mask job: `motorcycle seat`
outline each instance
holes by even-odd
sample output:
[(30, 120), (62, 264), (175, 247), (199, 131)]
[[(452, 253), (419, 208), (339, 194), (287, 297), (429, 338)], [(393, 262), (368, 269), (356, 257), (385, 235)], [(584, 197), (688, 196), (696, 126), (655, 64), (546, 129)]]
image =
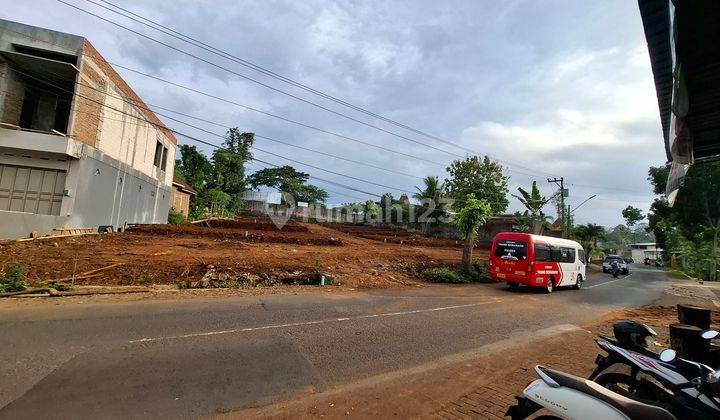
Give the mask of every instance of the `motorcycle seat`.
[(561, 386), (573, 389), (598, 399), (612, 406), (627, 416), (632, 419), (673, 420), (677, 420), (672, 414), (663, 408), (639, 402), (623, 396), (612, 391), (596, 383), (586, 379), (540, 366), (538, 368), (550, 378), (556, 382)]

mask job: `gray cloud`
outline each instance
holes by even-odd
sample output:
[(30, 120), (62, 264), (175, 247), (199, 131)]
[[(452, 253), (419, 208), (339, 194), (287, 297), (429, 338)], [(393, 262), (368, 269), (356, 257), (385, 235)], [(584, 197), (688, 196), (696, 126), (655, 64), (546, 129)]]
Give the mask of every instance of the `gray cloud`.
[[(614, 225), (621, 221), (620, 210), (629, 204), (646, 208), (652, 198), (645, 177), (648, 166), (664, 163), (657, 105), (637, 5), (624, 0), (580, 2), (570, 0), (486, 2), (471, 1), (445, 2), (266, 1), (126, 1), (122, 5), (248, 60), (369, 109), (474, 149), (540, 172), (562, 175), (572, 184), (570, 203), (575, 205), (593, 193), (600, 197), (578, 211), (576, 219)], [(2, 0), (1, 17), (86, 36), (106, 58), (246, 104), (380, 145), (443, 163), (442, 167), (402, 157), (292, 125), (120, 71), (143, 98), (150, 102), (278, 139), (417, 175), (441, 175), (453, 156), (402, 140), (309, 106), (172, 51), (50, 0), (27, 2)], [(420, 180), (391, 174), (258, 139), (258, 147), (316, 165), (412, 191)], [(404, 135), (463, 156), (466, 152), (336, 106), (228, 61), (188, 46), (130, 22), (122, 23), (272, 85)], [(297, 165), (311, 174), (380, 193), (378, 188)], [(509, 165), (513, 188), (532, 182), (525, 170)], [(541, 175), (535, 175), (547, 195), (553, 191)], [(257, 157), (283, 165), (282, 160), (257, 152)], [(332, 203), (350, 201), (348, 197), (331, 194)], [(193, 122), (221, 135), (224, 129)], [(72, 0), (82, 7), (93, 8), (87, 2)], [(169, 124), (185, 131), (194, 132), (178, 124)], [(514, 201), (510, 210), (520, 209)]]

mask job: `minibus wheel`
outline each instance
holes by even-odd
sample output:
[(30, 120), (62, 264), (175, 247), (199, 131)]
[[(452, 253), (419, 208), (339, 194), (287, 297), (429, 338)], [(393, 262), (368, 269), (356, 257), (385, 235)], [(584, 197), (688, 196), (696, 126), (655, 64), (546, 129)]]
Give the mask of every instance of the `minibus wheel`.
[(551, 277), (548, 282), (545, 291), (547, 294), (552, 293), (554, 289), (554, 284), (555, 280), (554, 277)]
[(575, 286), (574, 284), (574, 289), (579, 290), (581, 289), (583, 284), (583, 280), (582, 275), (578, 274), (576, 282)]
[(511, 290), (515, 291), (516, 290), (519, 288), (519, 283), (515, 282), (507, 282), (507, 284)]

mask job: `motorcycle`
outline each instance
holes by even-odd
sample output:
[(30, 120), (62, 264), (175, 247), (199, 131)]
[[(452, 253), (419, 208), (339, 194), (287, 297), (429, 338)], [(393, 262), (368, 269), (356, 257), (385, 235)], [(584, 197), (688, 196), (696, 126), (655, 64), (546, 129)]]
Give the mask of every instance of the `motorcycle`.
[(620, 274), (620, 268), (619, 263), (618, 263), (615, 261), (613, 261), (611, 265), (611, 269), (613, 277), (617, 279)]
[[(533, 382), (525, 390), (522, 397), (516, 397), (518, 404), (509, 408), (507, 414), (514, 419), (523, 419), (544, 407), (566, 418), (677, 418), (720, 418), (720, 372), (700, 363), (677, 358), (674, 350), (667, 349), (659, 354), (649, 351), (644, 343), (655, 332), (643, 325), (629, 321), (614, 330), (618, 342), (605, 337), (595, 340), (609, 353), (608, 357), (598, 356), (598, 367), (591, 377), (592, 381), (539, 366), (535, 369), (541, 379)], [(709, 330), (702, 333), (702, 337), (709, 340), (717, 338), (720, 333)], [(630, 367), (631, 373), (609, 370), (611, 366)], [(631, 349), (623, 348), (620, 341)]]
[(557, 418), (594, 420), (633, 419), (676, 420), (675, 416), (663, 408), (630, 399), (601, 386), (589, 380), (538, 365), (534, 368), (540, 379), (534, 381), (527, 386), (523, 392), (523, 396), (516, 396), (517, 405), (511, 406), (505, 414), (513, 420), (525, 419), (544, 408), (561, 417), (547, 415), (536, 418), (553, 419)]

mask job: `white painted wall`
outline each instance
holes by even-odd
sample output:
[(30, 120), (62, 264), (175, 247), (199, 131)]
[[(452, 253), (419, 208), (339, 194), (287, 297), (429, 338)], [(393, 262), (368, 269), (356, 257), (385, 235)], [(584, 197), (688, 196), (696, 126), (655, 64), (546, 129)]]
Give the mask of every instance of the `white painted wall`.
[[(97, 147), (100, 151), (126, 165), (162, 182), (166, 186), (171, 186), (173, 177), (176, 147), (164, 133), (152, 124), (145, 121), (144, 115), (140, 108), (129, 103), (121, 98), (125, 97), (121, 91), (93, 60), (83, 56), (83, 65), (87, 65), (104, 78), (106, 83), (106, 93), (103, 97), (105, 106), (100, 109), (102, 117)], [(156, 143), (159, 139), (168, 150), (166, 171), (162, 171), (153, 165)], [(83, 80), (83, 83), (92, 84), (90, 80)]]

